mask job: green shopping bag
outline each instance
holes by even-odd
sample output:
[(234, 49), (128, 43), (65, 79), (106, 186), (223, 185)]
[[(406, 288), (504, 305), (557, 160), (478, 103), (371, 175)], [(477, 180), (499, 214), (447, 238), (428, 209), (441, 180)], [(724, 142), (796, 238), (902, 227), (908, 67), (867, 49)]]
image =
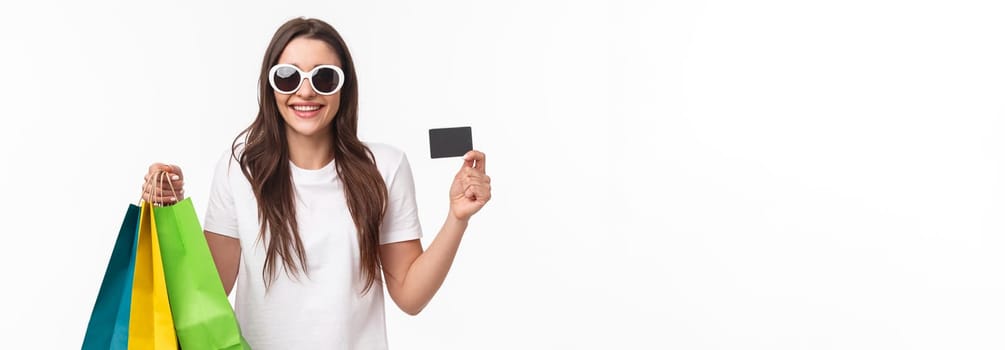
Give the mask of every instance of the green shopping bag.
[(136, 251), (136, 243), (139, 221), (140, 207), (131, 204), (127, 210), (111, 255), (88, 325), (82, 347), (83, 350), (127, 350), (134, 267)]
[(189, 350), (207, 349), (212, 350), (226, 350), (251, 349), (242, 335), (232, 307), (225, 292), (203, 232), (190, 198), (186, 198), (179, 203), (169, 206), (154, 207), (153, 213), (157, 229), (171, 310), (179, 343), (182, 349)]

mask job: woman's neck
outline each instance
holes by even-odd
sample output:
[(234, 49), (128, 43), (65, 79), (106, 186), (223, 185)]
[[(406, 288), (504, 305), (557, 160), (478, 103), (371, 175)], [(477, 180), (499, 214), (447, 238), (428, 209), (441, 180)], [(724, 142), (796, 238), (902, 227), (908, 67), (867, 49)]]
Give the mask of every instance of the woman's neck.
[(287, 140), (290, 160), (298, 167), (304, 169), (313, 170), (320, 169), (329, 163), (332, 159), (334, 154), (333, 150), (332, 139), (329, 133), (308, 136), (287, 130)]

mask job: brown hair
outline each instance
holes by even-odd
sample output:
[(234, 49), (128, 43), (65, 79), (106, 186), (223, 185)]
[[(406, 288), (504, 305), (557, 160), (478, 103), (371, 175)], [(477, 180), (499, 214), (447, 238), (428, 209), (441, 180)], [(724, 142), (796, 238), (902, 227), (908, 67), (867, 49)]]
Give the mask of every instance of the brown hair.
[[(259, 110), (255, 121), (237, 136), (232, 145), (232, 153), (240, 164), (245, 177), (249, 180), (257, 200), (260, 229), (258, 239), (267, 242), (267, 252), (263, 272), (267, 287), (276, 280), (277, 260), (281, 260), (286, 275), (295, 275), (299, 272), (309, 275), (305, 250), (299, 234), (296, 218), (294, 186), (291, 173), (285, 123), (280, 113), (268, 75), (270, 68), (277, 63), (282, 52), (291, 40), (302, 37), (320, 40), (328, 44), (342, 61), (341, 67), (345, 74), (345, 81), (341, 91), (340, 106), (331, 124), (336, 171), (344, 186), (347, 206), (357, 229), (360, 257), (360, 271), (366, 283), (361, 293), (366, 293), (377, 280), (379, 268), (378, 237), (387, 199), (386, 186), (376, 166), (373, 154), (357, 137), (357, 117), (358, 94), (357, 79), (352, 59), (345, 43), (337, 31), (328, 23), (315, 19), (295, 18), (282, 25), (274, 34), (263, 59), (259, 81)], [(238, 156), (239, 139), (246, 134), (243, 152)]]

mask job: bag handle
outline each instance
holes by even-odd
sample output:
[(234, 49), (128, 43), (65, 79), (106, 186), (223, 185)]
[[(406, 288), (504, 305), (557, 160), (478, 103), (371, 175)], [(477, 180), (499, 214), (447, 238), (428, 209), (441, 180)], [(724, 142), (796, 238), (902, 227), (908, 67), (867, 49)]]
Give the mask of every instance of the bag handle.
[[(157, 176), (157, 188), (154, 190), (161, 189), (160, 193), (162, 197), (164, 194), (163, 186), (162, 185), (164, 181), (168, 176), (166, 171), (160, 171)], [(167, 181), (168, 183), (174, 198), (178, 198), (178, 195), (172, 183), (169, 178)], [(159, 206), (164, 206), (164, 203), (155, 203)], [(179, 200), (180, 202), (180, 197)]]
[[(150, 181), (144, 186), (150, 186), (150, 192), (152, 197), (157, 198), (159, 193), (161, 197), (165, 193), (162, 185), (167, 175), (167, 171), (159, 171), (155, 176), (156, 178), (156, 187), (154, 187), (155, 181)], [(168, 181), (169, 186), (174, 197), (177, 198), (178, 196), (176, 189), (173, 187), (173, 183), (169, 180)], [(146, 188), (141, 192), (141, 196), (138, 202), (137, 206), (142, 207), (143, 199), (143, 192), (146, 192)], [(164, 202), (157, 202), (151, 201), (152, 204), (156, 206), (164, 206)], [(158, 189), (160, 191), (158, 194)]]

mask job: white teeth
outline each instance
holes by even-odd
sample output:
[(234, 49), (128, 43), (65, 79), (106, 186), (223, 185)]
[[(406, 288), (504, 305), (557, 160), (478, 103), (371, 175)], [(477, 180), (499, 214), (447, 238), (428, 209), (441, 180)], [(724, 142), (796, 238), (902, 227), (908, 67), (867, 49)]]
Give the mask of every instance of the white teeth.
[(313, 105), (309, 106), (301, 105), (294, 105), (293, 108), (297, 111), (302, 111), (306, 112), (313, 111), (320, 109), (321, 105)]

